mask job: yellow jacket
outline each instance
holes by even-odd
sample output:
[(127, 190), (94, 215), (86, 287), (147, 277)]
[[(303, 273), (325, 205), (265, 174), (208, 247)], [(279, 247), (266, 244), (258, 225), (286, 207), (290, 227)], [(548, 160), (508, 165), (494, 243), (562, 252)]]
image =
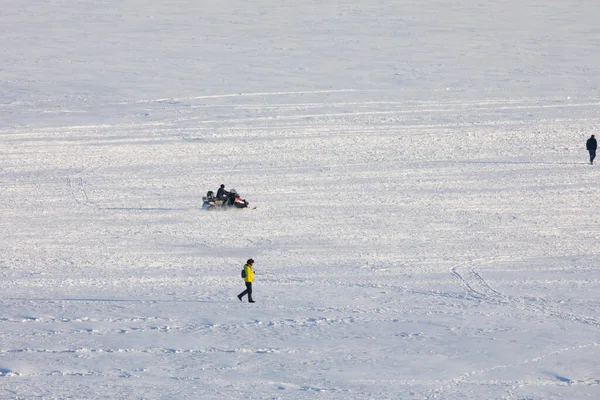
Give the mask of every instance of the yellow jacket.
[(247, 282), (253, 282), (254, 276), (254, 272), (252, 269), (252, 265), (250, 264), (245, 264), (244, 266), (245, 276), (244, 281)]

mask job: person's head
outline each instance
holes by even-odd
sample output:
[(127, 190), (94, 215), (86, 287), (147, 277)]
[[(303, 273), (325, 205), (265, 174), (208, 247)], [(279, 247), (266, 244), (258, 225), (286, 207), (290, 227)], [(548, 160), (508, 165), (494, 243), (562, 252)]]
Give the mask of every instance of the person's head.
[(247, 260), (247, 264), (248, 264), (252, 265), (254, 262), (255, 261), (251, 258)]
[(594, 138), (596, 136), (592, 135), (591, 134), (591, 138)]
[(222, 184), (221, 183), (220, 188), (225, 188), (225, 186), (226, 185)]

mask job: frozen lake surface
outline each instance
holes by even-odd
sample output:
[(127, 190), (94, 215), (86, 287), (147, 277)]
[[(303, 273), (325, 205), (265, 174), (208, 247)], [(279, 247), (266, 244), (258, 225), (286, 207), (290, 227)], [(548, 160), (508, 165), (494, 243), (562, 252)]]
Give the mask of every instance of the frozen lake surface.
[[(423, 2), (306, 1), (301, 4), (230, 0), (216, 4), (192, 1), (12, 2), (2, 5), (0, 42), (5, 54), (0, 71), (0, 186), (0, 284), (3, 306), (0, 346), (0, 399), (47, 399), (596, 399), (600, 397), (600, 327), (599, 166), (589, 164), (584, 142), (600, 128), (599, 7), (589, 2), (514, 0), (484, 4), (439, 0)], [(222, 183), (239, 191), (255, 209), (202, 211), (202, 196)], [(250, 256), (256, 261), (255, 304), (241, 303), (234, 297), (244, 289), (239, 270)]]

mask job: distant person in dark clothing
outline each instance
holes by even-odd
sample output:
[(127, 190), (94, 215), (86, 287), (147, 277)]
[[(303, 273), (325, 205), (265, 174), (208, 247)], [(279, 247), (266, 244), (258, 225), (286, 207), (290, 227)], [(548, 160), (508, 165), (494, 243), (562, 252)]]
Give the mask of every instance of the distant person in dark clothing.
[(220, 187), (217, 192), (216, 197), (216, 198), (220, 200), (224, 200), (229, 193), (229, 192), (225, 190), (225, 185), (221, 183)]
[(596, 140), (594, 135), (593, 135), (587, 140), (586, 145), (586, 147), (590, 155), (590, 163), (592, 166), (596, 155), (597, 145), (597, 140)]
[(247, 294), (249, 303), (253, 303), (255, 302), (252, 297), (252, 284), (254, 277), (254, 272), (252, 268), (254, 261), (253, 259), (248, 259), (246, 263), (243, 268), (243, 276), (246, 287), (246, 290), (245, 290), (237, 296), (240, 301), (242, 301), (242, 298)]

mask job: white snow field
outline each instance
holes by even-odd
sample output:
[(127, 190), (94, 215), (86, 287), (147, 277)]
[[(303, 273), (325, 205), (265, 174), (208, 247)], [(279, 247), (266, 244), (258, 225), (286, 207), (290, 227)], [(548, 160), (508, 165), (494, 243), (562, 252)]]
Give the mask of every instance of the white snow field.
[[(3, 0), (0, 12), (2, 59), (0, 66), (0, 292), (0, 399), (600, 399), (600, 166), (590, 165), (584, 141), (600, 129), (600, 6), (593, 0), (462, 0), (148, 1)], [(202, 211), (201, 197), (221, 184), (237, 189), (256, 209)], [(249, 257), (256, 259), (255, 305), (235, 298), (244, 289), (239, 270)]]

